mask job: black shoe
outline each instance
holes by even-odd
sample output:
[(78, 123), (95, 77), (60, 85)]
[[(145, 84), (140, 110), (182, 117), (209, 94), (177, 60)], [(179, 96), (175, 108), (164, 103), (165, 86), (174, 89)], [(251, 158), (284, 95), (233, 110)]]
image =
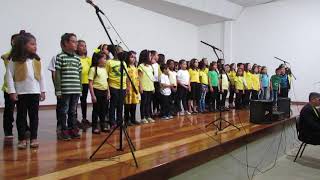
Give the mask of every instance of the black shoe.
[(105, 123), (101, 125), (101, 131), (106, 133), (110, 132), (110, 125), (106, 123)]
[(141, 124), (137, 121), (132, 121), (131, 123), (134, 125), (139, 125)]
[(67, 141), (71, 140), (71, 137), (69, 135), (69, 131), (67, 130), (62, 131), (59, 135), (57, 133), (58, 138), (62, 140)]
[(128, 126), (133, 126), (133, 125), (130, 121), (125, 124)]

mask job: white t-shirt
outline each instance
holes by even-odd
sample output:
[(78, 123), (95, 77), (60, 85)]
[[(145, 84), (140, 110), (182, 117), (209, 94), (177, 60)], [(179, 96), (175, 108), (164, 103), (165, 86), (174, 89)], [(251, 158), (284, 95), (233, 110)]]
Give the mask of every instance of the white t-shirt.
[(56, 56), (53, 56), (48, 66), (48, 70), (52, 72), (53, 72), (57, 71), (55, 70)]
[(175, 86), (177, 86), (177, 72), (173, 71), (169, 71), (169, 79), (171, 84)]
[[(162, 84), (169, 85), (171, 84), (169, 79), (168, 75), (162, 74), (160, 76), (160, 83)], [(168, 88), (161, 88), (161, 94), (167, 96), (171, 95), (171, 88), (167, 87)]]
[(179, 70), (177, 73), (177, 81), (181, 81), (180, 82), (185, 85), (189, 85), (190, 77), (188, 70)]
[(159, 64), (157, 63), (156, 63), (152, 64), (152, 65), (154, 77), (154, 82), (159, 82)]

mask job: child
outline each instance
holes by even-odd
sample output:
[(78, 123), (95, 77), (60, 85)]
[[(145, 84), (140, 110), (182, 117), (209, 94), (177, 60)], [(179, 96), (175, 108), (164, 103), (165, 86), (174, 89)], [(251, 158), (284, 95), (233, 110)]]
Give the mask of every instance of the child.
[(167, 65), (169, 69), (169, 79), (172, 86), (171, 88), (170, 105), (171, 113), (172, 115), (176, 115), (180, 108), (178, 108), (179, 104), (178, 105), (177, 88), (177, 72), (175, 70), (175, 64), (174, 60), (170, 59), (167, 61)]
[[(122, 68), (127, 68), (125, 61), (127, 54), (128, 53), (124, 52), (116, 53), (118, 52), (116, 49), (115, 51), (111, 51), (111, 52), (114, 57), (118, 57), (118, 59), (112, 59), (108, 60), (106, 64), (106, 68), (108, 73), (108, 81), (110, 93), (111, 98), (110, 98), (109, 119), (110, 124), (113, 128), (117, 125), (123, 122), (123, 104), (125, 96), (125, 91), (129, 91), (127, 84), (127, 76), (124, 70), (123, 71), (123, 76), (121, 76), (121, 72)], [(121, 61), (123, 61), (123, 63), (124, 67), (121, 67)], [(121, 78), (123, 78), (123, 82), (121, 86), (121, 83)]]
[(230, 81), (230, 85), (229, 100), (229, 107), (230, 109), (234, 108), (234, 100), (235, 90), (235, 86), (236, 70), (235, 63), (231, 63), (233, 64), (230, 64), (230, 72), (228, 74)]
[(235, 80), (235, 90), (236, 94), (235, 107), (236, 109), (240, 109), (244, 107), (245, 106), (244, 102), (245, 98), (245, 90), (247, 87), (245, 79), (243, 74), (243, 70), (242, 68), (238, 68)]
[(224, 68), (224, 70), (221, 70), (221, 77), (222, 75), (221, 82), (221, 91), (222, 97), (220, 105), (221, 103), (221, 110), (223, 111), (227, 111), (230, 110), (226, 108), (225, 104), (227, 95), (228, 95), (229, 88), (230, 86), (228, 74), (230, 71), (230, 67), (229, 65), (225, 65)]
[(144, 50), (140, 53), (139, 60), (139, 64), (138, 68), (140, 85), (141, 101), (140, 109), (141, 117), (141, 122), (144, 123), (151, 123), (155, 122), (151, 117), (151, 106), (152, 96), (155, 90), (153, 69), (151, 65), (151, 55), (150, 51), (146, 50)]
[(206, 70), (206, 65), (204, 61), (202, 61), (199, 63), (200, 75), (201, 91), (201, 95), (200, 99), (199, 110), (201, 113), (205, 112), (206, 104), (206, 95), (208, 91), (209, 80), (208, 79), (208, 72)]
[[(100, 134), (100, 131), (104, 132), (108, 132), (110, 130), (108, 125), (107, 125), (105, 121), (106, 111), (106, 106), (107, 102), (110, 97), (110, 93), (108, 89), (108, 75), (107, 71), (105, 67), (106, 61), (106, 55), (103, 53), (99, 53), (96, 57), (95, 61), (92, 62), (92, 65), (89, 71), (88, 80), (89, 78), (89, 87), (92, 101), (93, 105), (92, 116), (92, 132), (95, 134)], [(99, 129), (98, 122), (98, 118), (99, 117), (100, 123), (100, 127)]]
[(260, 78), (261, 86), (261, 90), (260, 99), (265, 100), (267, 99), (267, 95), (268, 89), (270, 85), (269, 75), (268, 75), (266, 66), (262, 66), (261, 71)]
[[(141, 124), (137, 121), (136, 120), (136, 108), (140, 101), (140, 93), (138, 92), (136, 93), (132, 87), (132, 86), (131, 82), (127, 82), (128, 88), (129, 86), (130, 91), (127, 91), (125, 98), (125, 109), (124, 113), (125, 117), (125, 120), (128, 126)], [(131, 50), (128, 54), (128, 59), (127, 57), (126, 62), (128, 65), (128, 73), (137, 91), (139, 90), (139, 77), (138, 70), (136, 66), (136, 52), (132, 51)]]
[(16, 39), (9, 57), (12, 59), (8, 64), (6, 73), (8, 86), (8, 92), (12, 101), (17, 102), (17, 121), (16, 119), (18, 134), (18, 149), (27, 149), (27, 143), (25, 135), (27, 127), (27, 113), (29, 116), (30, 138), (30, 148), (36, 148), (40, 145), (37, 140), (38, 125), (39, 119), (38, 115), (39, 107), (39, 101), (45, 101), (45, 81), (41, 65), (40, 57), (36, 54), (37, 46), (35, 37), (31, 34), (24, 31), (21, 31), (19, 35)]
[[(5, 104), (3, 114), (3, 126), (5, 138), (5, 140), (12, 139), (13, 137), (13, 133), (12, 131), (14, 119), (14, 111), (15, 103), (10, 99), (10, 95), (8, 93), (8, 86), (6, 78), (6, 74), (5, 72), (4, 78), (4, 82), (2, 88), (3, 93), (4, 91), (4, 98)], [(6, 69), (10, 61), (9, 57), (11, 52), (11, 49), (10, 51), (2, 55), (1, 58), (2, 59), (5, 66)], [(11, 38), (11, 47), (13, 47), (14, 43), (14, 42), (18, 36), (18, 34), (14, 34)]]
[(275, 72), (276, 74), (272, 76), (271, 77), (270, 82), (271, 86), (270, 87), (270, 91), (272, 92), (270, 98), (272, 98), (273, 102), (273, 105), (276, 106), (277, 104), (278, 96), (281, 92), (281, 83), (280, 85), (281, 81), (281, 68), (277, 68)]
[[(153, 115), (159, 115), (160, 111), (160, 96), (161, 98), (160, 87), (159, 78), (161, 73), (160, 66), (158, 62), (159, 60), (159, 56), (157, 51), (153, 50), (150, 51), (151, 55), (151, 66), (153, 71), (154, 81), (154, 85), (155, 91), (153, 95), (152, 96), (153, 111), (151, 113), (153, 112)], [(164, 57), (163, 55), (162, 57), (162, 61), (166, 61), (163, 59)]]
[(169, 79), (169, 70), (167, 65), (164, 64), (160, 66), (160, 68), (162, 73), (160, 76), (160, 83), (161, 91), (160, 89), (161, 97), (161, 115), (162, 119), (166, 120), (171, 119), (174, 117), (170, 115), (170, 102), (171, 88), (172, 86)]
[(259, 70), (257, 65), (254, 65), (252, 68), (252, 94), (251, 99), (254, 100), (258, 100), (259, 98), (259, 93), (261, 89), (260, 79)]
[(220, 96), (219, 91), (219, 79), (218, 66), (217, 62), (211, 62), (208, 74), (209, 78), (210, 96), (211, 101), (209, 102), (211, 103), (209, 109), (212, 113), (213, 112), (217, 111), (217, 108), (219, 108)]
[(91, 126), (91, 124), (87, 119), (87, 98), (89, 85), (88, 87), (89, 80), (88, 79), (89, 70), (91, 66), (92, 60), (91, 58), (87, 56), (87, 49), (86, 42), (83, 40), (78, 40), (77, 50), (76, 52), (79, 57), (80, 57), (80, 61), (82, 66), (82, 94), (80, 98), (81, 103), (82, 117), (81, 126), (85, 129)]
[(96, 56), (101, 52), (105, 54), (106, 55), (106, 59), (109, 60), (110, 58), (109, 53), (110, 53), (109, 49), (111, 46), (110, 47), (106, 44), (103, 44), (99, 45), (95, 50), (94, 48), (94, 52), (92, 56), (92, 61), (96, 60)]
[(80, 138), (76, 122), (77, 122), (77, 106), (80, 95), (82, 91), (81, 74), (82, 68), (81, 64), (80, 59), (75, 53), (77, 49), (77, 38), (75, 34), (71, 33), (65, 33), (61, 38), (61, 42), (62, 52), (56, 56), (55, 87), (55, 91), (57, 98), (61, 100), (61, 106), (58, 110), (58, 119), (61, 123), (62, 128), (62, 132), (61, 139), (67, 141), (71, 139), (75, 139)]
[[(177, 103), (178, 107), (179, 115), (184, 115), (184, 114), (188, 115), (192, 114), (188, 111), (188, 101), (187, 97), (190, 87), (190, 78), (189, 73), (187, 69), (187, 62), (184, 60), (180, 60), (179, 62), (180, 70), (178, 70), (177, 75), (177, 98), (178, 96)], [(182, 112), (181, 107), (181, 102), (184, 110), (184, 113)]]
[(189, 74), (190, 76), (190, 95), (189, 108), (189, 112), (198, 113), (197, 108), (197, 106), (199, 103), (200, 98), (201, 94), (200, 89), (201, 91), (200, 76), (200, 72), (198, 66), (199, 64), (197, 59), (192, 59), (190, 62)]
[(246, 63), (244, 67), (244, 76), (247, 86), (245, 90), (245, 97), (244, 104), (246, 108), (248, 108), (250, 103), (251, 96), (253, 88), (252, 80), (252, 76), (251, 69), (252, 71), (251, 67), (252, 68), (250, 63)]
[(283, 65), (281, 65), (280, 68), (280, 85), (281, 87), (279, 97), (286, 98), (288, 98), (288, 94), (290, 89), (289, 77), (286, 71), (286, 67)]

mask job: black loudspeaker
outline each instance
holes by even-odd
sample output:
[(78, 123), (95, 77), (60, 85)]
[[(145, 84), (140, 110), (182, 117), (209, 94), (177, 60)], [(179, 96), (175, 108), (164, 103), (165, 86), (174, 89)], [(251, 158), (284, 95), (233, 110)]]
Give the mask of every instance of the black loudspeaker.
[(278, 98), (277, 105), (277, 111), (282, 112), (284, 112), (284, 116), (286, 117), (290, 117), (291, 111), (291, 99), (289, 98)]
[(272, 122), (273, 102), (269, 100), (252, 100), (250, 104), (250, 122), (257, 124), (265, 124), (272, 123)]

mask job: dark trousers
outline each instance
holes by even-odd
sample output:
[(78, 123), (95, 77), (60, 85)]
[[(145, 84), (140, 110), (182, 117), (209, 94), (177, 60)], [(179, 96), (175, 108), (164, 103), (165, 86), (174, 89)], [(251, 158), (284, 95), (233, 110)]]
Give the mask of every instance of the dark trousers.
[(229, 106), (234, 103), (235, 89), (235, 87), (233, 86), (230, 87), (229, 96)]
[(27, 123), (27, 114), (29, 118), (30, 137), (31, 140), (36, 139), (37, 139), (38, 126), (39, 120), (38, 114), (39, 108), (39, 101), (40, 97), (39, 94), (25, 94), (23, 95), (18, 95), (17, 108), (17, 118), (16, 122), (18, 133), (18, 140), (24, 140), (26, 139), (25, 134), (28, 128)]
[(243, 103), (245, 106), (249, 106), (250, 101), (252, 92), (252, 90), (245, 90), (245, 98)]
[(280, 91), (279, 97), (286, 98), (288, 98), (289, 89), (287, 88), (281, 88)]
[(100, 121), (100, 127), (104, 127), (106, 122), (105, 118), (106, 114), (107, 102), (107, 91), (97, 90), (99, 89), (94, 89), (94, 93), (96, 97), (97, 102), (95, 103), (93, 103), (92, 118), (92, 124), (94, 128), (96, 128), (98, 124), (98, 118)]
[(161, 116), (163, 116), (168, 117), (170, 114), (170, 96), (162, 95), (161, 93)]
[(251, 99), (254, 100), (258, 100), (259, 98), (259, 91), (253, 90), (252, 89)]
[(220, 102), (220, 95), (218, 87), (211, 87), (213, 88), (213, 92), (212, 93), (210, 89), (210, 100), (211, 104), (209, 108), (211, 109), (209, 110), (216, 110), (214, 109), (219, 108)]
[(88, 84), (82, 84), (82, 96), (80, 98), (81, 103), (82, 119), (87, 119), (87, 103), (88, 89), (88, 87), (89, 89)]
[[(160, 87), (160, 83), (158, 82), (154, 82), (155, 92), (152, 96), (152, 102), (153, 106), (153, 111), (157, 110), (159, 112), (161, 107), (160, 106), (161, 101), (160, 100), (161, 96), (160, 89), (161, 89)], [(152, 115), (152, 111), (150, 112)], [(149, 109), (151, 110), (152, 110), (152, 109)]]
[(109, 116), (109, 120), (112, 126), (115, 123), (121, 123), (123, 119), (123, 105), (125, 94), (125, 90), (117, 89), (110, 87), (110, 94), (111, 98), (110, 101)]
[(58, 112), (58, 121), (60, 121), (62, 130), (73, 130), (77, 128), (76, 122), (77, 120), (77, 105), (79, 100), (80, 94), (64, 94), (61, 96), (60, 103), (61, 103), (59, 108), (57, 108)]
[(151, 103), (153, 92), (154, 91), (144, 91), (141, 95), (141, 103), (140, 107), (141, 119), (143, 119), (150, 118), (151, 116)]
[(246, 97), (244, 91), (240, 90), (238, 91), (240, 92), (236, 93), (235, 106), (236, 109), (239, 109), (245, 106), (244, 104), (245, 98)]
[(188, 89), (185, 88), (179, 85), (178, 84), (177, 91), (177, 109), (178, 111), (182, 111), (181, 106), (181, 101), (182, 103), (182, 104), (184, 111), (188, 111), (188, 104), (187, 100), (189, 99), (187, 99), (188, 93)]
[(173, 114), (177, 114), (175, 113), (179, 112), (178, 105), (179, 107), (178, 100), (178, 95), (177, 91), (173, 92), (175, 91), (172, 91), (170, 97), (170, 112)]
[(136, 104), (125, 104), (124, 117), (126, 122), (129, 123), (127, 122), (135, 123), (136, 121)]
[(4, 96), (5, 104), (3, 115), (3, 124), (4, 132), (5, 136), (9, 136), (13, 135), (12, 131), (13, 127), (14, 117), (14, 111), (15, 103), (10, 99), (10, 95), (8, 93), (4, 92)]
[(220, 105), (221, 107), (225, 107), (226, 102), (226, 98), (228, 94), (228, 90), (223, 90), (222, 94), (221, 92), (222, 97)]

